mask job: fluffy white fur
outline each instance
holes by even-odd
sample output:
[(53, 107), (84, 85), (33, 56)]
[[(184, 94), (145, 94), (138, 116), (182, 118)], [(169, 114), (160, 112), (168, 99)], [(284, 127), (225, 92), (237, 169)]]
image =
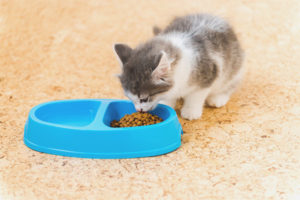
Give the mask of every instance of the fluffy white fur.
[(164, 96), (164, 100), (159, 103), (161, 103), (174, 107), (177, 99), (182, 97), (184, 100), (184, 104), (181, 111), (181, 116), (189, 120), (197, 119), (201, 117), (204, 103), (206, 102), (209, 106), (218, 107), (224, 106), (228, 101), (234, 89), (234, 88), (227, 90), (232, 83), (240, 81), (243, 73), (241, 72), (236, 75), (235, 78), (224, 86), (224, 81), (223, 68), (224, 58), (220, 53), (216, 52), (210, 52), (209, 54), (212, 59), (217, 63), (218, 70), (220, 73), (218, 77), (210, 87), (202, 89), (196, 86), (190, 85), (189, 81), (191, 72), (192, 72), (196, 56), (194, 51), (189, 48), (189, 42), (186, 38), (184, 34), (175, 34), (174, 33), (170, 34), (161, 36), (163, 39), (167, 40), (180, 49), (181, 53), (181, 58), (176, 66), (174, 66), (175, 70), (172, 78), (174, 80), (174, 84), (173, 88), (168, 91)]

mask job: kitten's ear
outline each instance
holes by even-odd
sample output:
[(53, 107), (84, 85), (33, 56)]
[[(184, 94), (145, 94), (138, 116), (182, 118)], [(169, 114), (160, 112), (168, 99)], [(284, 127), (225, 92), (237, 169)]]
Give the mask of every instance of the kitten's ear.
[(113, 76), (116, 78), (120, 79), (121, 78), (121, 74), (114, 74)]
[(158, 26), (154, 26), (152, 31), (153, 31), (154, 36), (155, 35), (157, 35), (162, 31)]
[(171, 69), (171, 66), (172, 60), (169, 60), (166, 53), (163, 51), (161, 51), (160, 60), (158, 65), (152, 73), (152, 78), (155, 83), (166, 83), (166, 79), (168, 78), (168, 75)]
[(127, 62), (132, 52), (132, 47), (131, 49), (128, 45), (124, 44), (115, 44), (114, 46), (114, 50), (119, 61), (120, 62), (121, 66)]

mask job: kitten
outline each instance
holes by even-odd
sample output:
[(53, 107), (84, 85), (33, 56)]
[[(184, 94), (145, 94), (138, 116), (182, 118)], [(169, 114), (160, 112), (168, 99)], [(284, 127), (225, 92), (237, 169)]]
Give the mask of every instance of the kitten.
[(178, 98), (183, 98), (184, 102), (181, 112), (181, 117), (191, 120), (201, 118), (204, 103), (213, 107), (220, 107), (225, 105), (241, 80), (243, 72), (242, 67), (243, 55), (243, 51), (233, 30), (227, 22), (220, 18), (206, 14), (198, 14), (175, 18), (163, 31), (156, 27), (153, 30), (155, 37), (133, 49), (124, 44), (115, 44), (114, 49), (123, 71), (119, 77), (126, 96), (133, 102), (137, 111), (148, 111), (154, 109), (158, 102), (174, 107)]

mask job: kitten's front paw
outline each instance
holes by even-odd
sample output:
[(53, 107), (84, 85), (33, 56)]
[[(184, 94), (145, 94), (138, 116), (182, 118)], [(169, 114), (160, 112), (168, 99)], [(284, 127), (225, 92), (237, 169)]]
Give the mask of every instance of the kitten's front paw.
[(181, 117), (186, 119), (191, 120), (199, 119), (202, 115), (202, 108), (200, 109), (194, 109), (190, 107), (186, 107), (184, 106), (181, 110)]

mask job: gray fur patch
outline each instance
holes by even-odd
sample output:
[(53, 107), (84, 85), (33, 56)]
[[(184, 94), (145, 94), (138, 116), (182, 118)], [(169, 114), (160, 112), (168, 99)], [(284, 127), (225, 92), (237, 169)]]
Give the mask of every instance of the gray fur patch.
[(206, 88), (210, 86), (214, 81), (217, 77), (218, 73), (217, 66), (211, 59), (201, 58), (202, 59), (197, 59), (197, 67), (193, 72), (190, 81), (199, 85), (199, 87), (204, 88)]
[(161, 34), (167, 34), (173, 32), (177, 32), (186, 34), (186, 37), (190, 37), (190, 46), (195, 52), (197, 56), (196, 59), (196, 65), (191, 77), (190, 81), (197, 84), (201, 87), (209, 87), (218, 76), (220, 68), (210, 56), (210, 53), (217, 52), (224, 58), (224, 67), (223, 71), (227, 79), (230, 79), (238, 72), (242, 65), (243, 57), (243, 53), (236, 36), (230, 25), (224, 20), (218, 17), (206, 14), (196, 14), (194, 15), (190, 15), (183, 17), (176, 17), (166, 28)]
[(126, 63), (124, 63), (123, 72), (120, 77), (121, 82), (124, 89), (129, 91), (133, 94), (137, 95), (146, 94), (155, 94), (167, 91), (172, 87), (173, 82), (170, 80), (165, 84), (155, 84), (153, 83), (151, 74), (158, 65), (161, 58), (161, 51), (165, 51), (169, 56), (178, 59), (179, 54), (177, 50), (169, 43), (158, 39), (154, 39), (140, 45), (131, 52), (131, 54)]

